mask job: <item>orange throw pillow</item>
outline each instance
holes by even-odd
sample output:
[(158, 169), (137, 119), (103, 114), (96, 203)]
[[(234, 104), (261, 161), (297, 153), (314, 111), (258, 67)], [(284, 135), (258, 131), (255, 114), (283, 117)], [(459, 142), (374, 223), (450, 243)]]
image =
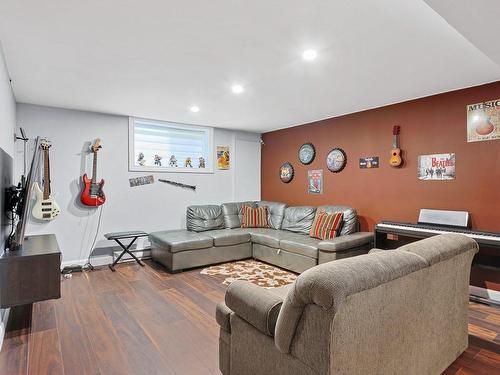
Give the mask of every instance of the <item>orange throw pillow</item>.
[(243, 216), (241, 226), (243, 228), (266, 228), (270, 227), (268, 220), (268, 210), (266, 206), (262, 206), (254, 208), (247, 206), (243, 206), (242, 209)]
[(337, 236), (337, 232), (340, 227), (343, 217), (343, 213), (332, 213), (330, 214), (322, 210), (318, 212), (316, 216), (310, 231), (310, 236), (316, 238), (324, 240), (331, 239)]

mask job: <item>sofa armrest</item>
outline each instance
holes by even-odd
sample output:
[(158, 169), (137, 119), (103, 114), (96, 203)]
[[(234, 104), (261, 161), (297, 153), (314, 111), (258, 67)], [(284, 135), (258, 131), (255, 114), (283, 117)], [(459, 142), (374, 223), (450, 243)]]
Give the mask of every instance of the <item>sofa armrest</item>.
[(343, 251), (362, 246), (372, 244), (374, 239), (374, 234), (371, 232), (357, 232), (352, 234), (336, 237), (332, 239), (319, 242), (317, 246), (320, 251), (331, 252), (336, 252)]
[(271, 292), (247, 281), (237, 280), (230, 285), (227, 290), (225, 296), (225, 303), (230, 310), (263, 333), (270, 336), (274, 336), (275, 329), (277, 318), (283, 302), (282, 298)]
[(220, 327), (220, 328), (229, 333), (231, 332), (230, 321), (230, 317), (233, 312), (233, 311), (226, 306), (224, 302), (217, 303), (215, 316), (216, 317), (216, 321)]

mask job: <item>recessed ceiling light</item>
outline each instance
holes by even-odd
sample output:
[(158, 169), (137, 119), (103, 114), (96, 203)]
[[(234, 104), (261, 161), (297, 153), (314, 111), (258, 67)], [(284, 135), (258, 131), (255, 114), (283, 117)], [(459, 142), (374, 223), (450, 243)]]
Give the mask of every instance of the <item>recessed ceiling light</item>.
[(194, 113), (196, 113), (200, 111), (200, 108), (198, 106), (194, 105), (190, 107), (190, 111)]
[(317, 55), (317, 51), (313, 49), (307, 49), (309, 50), (305, 50), (302, 54), (303, 59), (308, 61), (312, 61), (312, 60), (316, 59)]
[(244, 90), (243, 86), (239, 84), (236, 84), (231, 87), (232, 92), (236, 94), (239, 94), (244, 92)]

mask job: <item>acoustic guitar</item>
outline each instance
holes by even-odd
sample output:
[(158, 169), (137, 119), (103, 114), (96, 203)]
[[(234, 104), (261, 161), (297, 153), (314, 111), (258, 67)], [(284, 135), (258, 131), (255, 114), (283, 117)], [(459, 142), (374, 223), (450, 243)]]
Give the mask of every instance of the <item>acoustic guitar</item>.
[(400, 149), (399, 142), (399, 138), (400, 126), (394, 126), (393, 129), (393, 141), (391, 155), (389, 162), (389, 164), (393, 167), (399, 167), (402, 165), (403, 161), (402, 156), (401, 158), (402, 150)]
[(97, 156), (98, 152), (102, 147), (100, 143), (100, 139), (98, 137), (90, 149), (93, 154), (93, 166), (92, 177), (90, 180), (87, 175), (88, 174), (84, 174), (82, 178), (83, 184), (83, 190), (81, 194), (80, 200), (84, 205), (96, 207), (101, 205), (105, 203), (106, 198), (103, 190), (104, 180), (102, 179), (97, 183)]
[(43, 192), (37, 181), (34, 183), (33, 188), (35, 199), (35, 203), (32, 210), (32, 214), (36, 219), (43, 220), (51, 220), (58, 216), (60, 212), (60, 208), (55, 200), (51, 195), (50, 181), (50, 173), (49, 150), (51, 144), (46, 139), (42, 139), (40, 145), (40, 146), (43, 151), (44, 161), (43, 190)]

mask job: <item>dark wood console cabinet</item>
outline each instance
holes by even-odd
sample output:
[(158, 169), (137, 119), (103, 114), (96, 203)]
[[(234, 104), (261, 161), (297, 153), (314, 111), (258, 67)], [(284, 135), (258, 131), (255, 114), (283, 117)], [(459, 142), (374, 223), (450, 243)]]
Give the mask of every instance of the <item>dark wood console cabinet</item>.
[(45, 235), (35, 235), (26, 237), (23, 246), (20, 250), (8, 252), (3, 252), (0, 256), (0, 308), (5, 308), (32, 303), (44, 300), (60, 298), (60, 277), (61, 255), (55, 234), (47, 234)]

